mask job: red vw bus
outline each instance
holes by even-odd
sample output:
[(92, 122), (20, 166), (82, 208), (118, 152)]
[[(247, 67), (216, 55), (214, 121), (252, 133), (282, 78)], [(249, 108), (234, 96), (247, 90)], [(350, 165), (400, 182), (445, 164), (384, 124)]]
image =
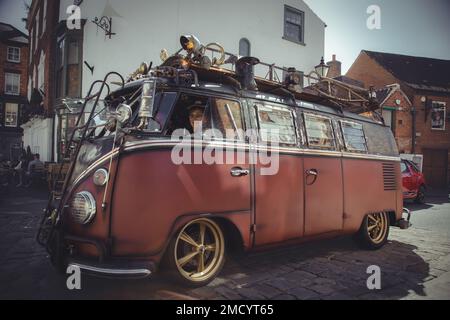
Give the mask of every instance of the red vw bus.
[[(72, 161), (62, 189), (53, 191), (37, 240), (46, 246), (55, 265), (64, 270), (69, 265), (77, 266), (84, 271), (101, 275), (145, 277), (159, 269), (168, 270), (187, 285), (198, 286), (207, 284), (221, 272), (227, 254), (238, 249), (248, 251), (345, 234), (357, 234), (359, 243), (367, 249), (378, 249), (386, 243), (390, 226), (409, 227), (409, 221), (402, 219), (403, 207), (400, 159), (392, 133), (383, 123), (345, 111), (333, 98), (294, 90), (299, 83), (298, 73), (289, 68), (282, 83), (255, 77), (252, 70), (259, 61), (255, 58), (227, 59), (223, 48), (211, 50), (221, 57), (210, 59), (205, 53), (206, 49), (194, 36), (181, 37), (181, 44), (187, 55), (176, 54), (154, 69), (143, 64), (127, 81), (121, 80), (121, 88), (107, 94), (104, 102), (110, 116), (106, 123), (95, 122), (101, 90), (108, 88), (107, 80), (119, 74), (111, 73), (100, 83), (101, 89), (92, 95), (92, 86), (81, 113), (89, 100), (95, 103), (84, 126), (79, 124), (72, 140)], [(235, 72), (222, 68), (229, 60), (235, 64)]]

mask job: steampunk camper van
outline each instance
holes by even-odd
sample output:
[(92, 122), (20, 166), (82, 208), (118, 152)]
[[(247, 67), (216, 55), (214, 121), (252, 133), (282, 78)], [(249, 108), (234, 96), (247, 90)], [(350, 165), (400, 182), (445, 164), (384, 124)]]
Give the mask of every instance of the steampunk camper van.
[[(386, 243), (391, 226), (407, 228), (410, 223), (402, 218), (403, 210), (400, 158), (391, 131), (376, 117), (364, 117), (348, 110), (372, 111), (370, 96), (327, 78), (311, 75), (316, 81), (304, 91), (300, 85), (302, 75), (292, 69), (278, 69), (285, 74), (281, 81), (274, 81), (275, 67), (249, 57), (238, 58), (228, 54), (217, 44), (202, 46), (194, 36), (183, 36), (181, 40), (182, 49), (170, 58), (162, 52), (163, 64), (155, 68), (144, 64), (126, 80), (112, 71), (104, 80), (94, 84), (85, 100), (81, 114), (89, 102), (93, 102), (87, 121), (78, 122), (65, 156), (71, 163), (62, 186), (55, 186), (42, 221), (38, 241), (46, 246), (56, 267), (75, 265), (87, 272), (115, 276), (145, 277), (159, 269), (172, 271), (178, 279), (189, 285), (198, 286), (208, 283), (219, 273), (229, 252), (237, 247), (247, 251), (344, 234), (356, 234), (361, 245), (369, 249), (378, 249)], [(253, 71), (256, 64), (268, 66), (270, 79), (255, 77)], [(109, 118), (103, 124), (95, 120), (102, 108), (98, 102), (106, 91), (103, 104)], [(110, 92), (108, 82), (113, 78), (119, 78), (119, 89)], [(336, 94), (336, 88), (348, 91), (343, 97)], [(229, 63), (233, 68), (222, 68)]]

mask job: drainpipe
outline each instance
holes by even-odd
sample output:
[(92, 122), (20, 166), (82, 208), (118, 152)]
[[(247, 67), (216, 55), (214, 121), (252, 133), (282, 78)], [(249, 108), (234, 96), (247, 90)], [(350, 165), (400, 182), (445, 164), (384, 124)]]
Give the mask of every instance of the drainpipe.
[(414, 106), (413, 105), (411, 110), (412, 120), (412, 154), (416, 154), (416, 107)]

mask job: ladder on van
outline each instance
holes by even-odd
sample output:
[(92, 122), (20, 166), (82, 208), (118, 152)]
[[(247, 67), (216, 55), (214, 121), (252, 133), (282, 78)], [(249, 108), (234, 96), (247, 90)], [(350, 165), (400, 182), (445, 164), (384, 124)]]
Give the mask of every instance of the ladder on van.
[[(97, 106), (105, 88), (107, 88), (106, 95), (109, 95), (111, 91), (107, 81), (112, 76), (117, 76), (121, 80), (120, 84), (123, 89), (125, 82), (124, 78), (118, 72), (109, 72), (102, 80), (98, 80), (93, 82), (90, 87), (87, 96), (83, 100), (82, 106), (74, 128), (71, 134), (57, 169), (56, 174), (51, 187), (50, 194), (46, 208), (41, 219), (36, 239), (38, 243), (45, 247), (49, 252), (51, 249), (49, 244), (54, 234), (54, 228), (58, 225), (60, 218), (60, 214), (62, 210), (62, 200), (69, 187), (69, 182), (75, 168), (76, 161), (78, 157), (81, 147), (89, 131), (90, 124), (95, 117)], [(94, 99), (94, 103), (90, 112), (88, 119), (84, 125), (80, 125), (81, 119), (85, 112), (87, 104)], [(100, 88), (96, 93), (92, 93), (96, 84), (100, 84)], [(82, 132), (78, 137), (77, 132)]]

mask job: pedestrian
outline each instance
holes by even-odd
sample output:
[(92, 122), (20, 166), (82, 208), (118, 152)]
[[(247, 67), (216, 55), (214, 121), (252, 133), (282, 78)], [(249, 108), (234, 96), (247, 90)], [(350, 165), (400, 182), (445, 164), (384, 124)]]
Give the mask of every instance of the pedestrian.
[(14, 167), (14, 171), (17, 176), (18, 174), (19, 179), (19, 183), (15, 186), (17, 187), (21, 187), (23, 184), (24, 176), (26, 171), (28, 167), (28, 163), (26, 155), (26, 152), (23, 152), (19, 160), (19, 163)]
[(28, 187), (32, 184), (33, 180), (43, 174), (44, 168), (45, 168), (44, 163), (40, 161), (40, 155), (35, 153), (33, 161), (29, 162), (27, 170), (26, 175), (28, 179), (28, 183), (27, 183), (26, 187)]

